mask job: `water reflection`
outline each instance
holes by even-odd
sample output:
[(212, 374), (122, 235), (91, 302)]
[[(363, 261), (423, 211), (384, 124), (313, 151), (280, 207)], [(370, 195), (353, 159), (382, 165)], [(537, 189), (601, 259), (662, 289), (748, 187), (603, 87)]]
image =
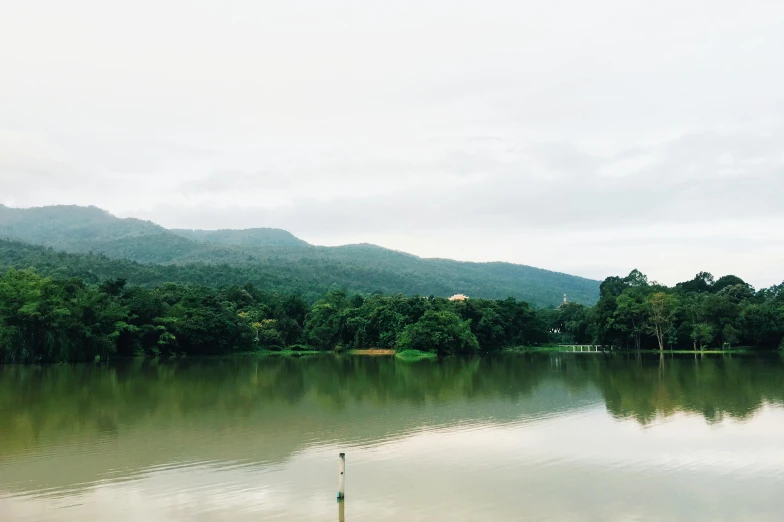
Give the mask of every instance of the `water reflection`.
[[(390, 358), (353, 357), (273, 358), (225, 358), (160, 362), (136, 360), (101, 366), (0, 367), (0, 520), (203, 520), (271, 518), (312, 520), (336, 517), (333, 490), (336, 452), (349, 448), (349, 514), (371, 519), (457, 519), (508, 518), (525, 507), (531, 519), (624, 519), (642, 514), (656, 515), (660, 504), (647, 492), (630, 493), (631, 483), (669, 494), (676, 485), (692, 495), (683, 505), (708, 502), (706, 488), (734, 489), (723, 494), (758, 498), (757, 509), (762, 512), (778, 500), (762, 496), (782, 484), (783, 449), (778, 435), (784, 428), (784, 365), (781, 358), (719, 357), (666, 359), (602, 354), (563, 354), (444, 360), (438, 363), (402, 363)], [(558, 490), (573, 495), (567, 505), (558, 505)], [(134, 499), (132, 507), (117, 499)], [(681, 509), (667, 515), (685, 516)], [(613, 490), (629, 496), (620, 500)]]
[[(472, 420), (475, 415), (500, 421), (547, 414), (578, 407), (602, 397), (609, 412), (618, 418), (633, 418), (642, 424), (679, 412), (700, 413), (709, 423), (728, 417), (745, 420), (766, 403), (784, 404), (784, 367), (780, 358), (735, 357), (673, 358), (660, 362), (658, 357), (608, 356), (560, 354), (447, 360), (437, 363), (402, 363), (390, 358), (350, 357), (274, 358), (226, 358), (161, 362), (138, 360), (108, 365), (0, 366), (0, 410), (1, 456), (34, 448), (44, 439), (79, 439), (93, 434), (116, 435), (122, 425), (173, 425), (211, 416), (251, 419), (262, 412), (267, 422), (258, 427), (270, 433), (296, 428), (296, 432), (321, 416), (342, 412), (358, 439), (367, 428), (372, 439), (378, 436), (376, 423), (361, 415), (384, 415), (384, 429), (392, 436), (413, 426), (407, 415), (422, 407), (450, 406), (440, 418), (426, 417), (426, 424)], [(392, 415), (384, 406), (406, 409), (407, 416)], [(305, 415), (291, 415), (292, 407), (306, 408)], [(473, 407), (477, 401), (484, 403), (481, 411)]]

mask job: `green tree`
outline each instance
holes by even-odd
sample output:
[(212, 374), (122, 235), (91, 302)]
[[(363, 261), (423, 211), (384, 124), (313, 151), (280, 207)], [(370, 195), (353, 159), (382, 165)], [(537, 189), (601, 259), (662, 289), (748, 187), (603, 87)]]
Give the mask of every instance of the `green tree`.
[(704, 347), (712, 342), (715, 336), (713, 327), (709, 324), (705, 323), (699, 323), (693, 326), (692, 338), (699, 347), (699, 351), (703, 351)]
[(724, 342), (731, 348), (735, 344), (739, 342), (740, 338), (740, 331), (731, 324), (724, 325), (723, 334)]
[(646, 323), (649, 313), (649, 307), (646, 302), (644, 291), (641, 287), (628, 288), (620, 295), (616, 299), (616, 307), (613, 317), (613, 328), (624, 333), (626, 337), (632, 339), (636, 350), (641, 349), (641, 336), (645, 331)]
[(707, 272), (699, 272), (692, 280), (676, 284), (676, 288), (686, 292), (694, 292), (698, 293), (703, 292), (709, 292), (714, 284), (714, 276)]
[(431, 311), (426, 311), (422, 318), (416, 323), (408, 326), (401, 332), (397, 345), (399, 350), (415, 350), (435, 352), (443, 354), (476, 353), (480, 348), (477, 340), (470, 328), (470, 321), (464, 321), (455, 313), (448, 311)]
[(648, 297), (646, 301), (649, 311), (647, 326), (649, 330), (653, 333), (657, 340), (660, 352), (664, 350), (665, 339), (668, 331), (672, 328), (677, 311), (678, 301), (674, 295), (663, 292), (656, 292)]

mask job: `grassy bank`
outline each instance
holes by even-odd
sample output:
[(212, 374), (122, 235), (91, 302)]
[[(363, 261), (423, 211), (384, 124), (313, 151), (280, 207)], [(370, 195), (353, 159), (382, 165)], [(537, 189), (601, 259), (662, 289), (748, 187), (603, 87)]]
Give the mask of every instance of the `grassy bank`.
[(347, 352), (350, 355), (358, 355), (381, 356), (391, 356), (396, 354), (396, 351), (393, 349), (372, 348), (368, 349), (354, 349)]

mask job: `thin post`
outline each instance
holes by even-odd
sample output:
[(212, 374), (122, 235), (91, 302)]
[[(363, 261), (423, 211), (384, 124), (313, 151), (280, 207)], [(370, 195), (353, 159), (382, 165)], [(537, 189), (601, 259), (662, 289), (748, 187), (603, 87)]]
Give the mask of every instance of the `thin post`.
[(338, 467), (339, 475), (338, 490), (337, 497), (339, 501), (345, 499), (345, 453), (340, 453), (339, 456), (339, 469)]

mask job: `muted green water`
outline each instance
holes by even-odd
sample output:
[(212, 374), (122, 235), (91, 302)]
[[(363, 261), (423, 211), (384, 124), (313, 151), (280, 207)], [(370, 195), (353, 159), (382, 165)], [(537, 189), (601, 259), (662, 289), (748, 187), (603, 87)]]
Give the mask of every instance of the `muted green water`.
[(0, 367), (0, 521), (181, 521), (340, 520), (339, 505), (335, 502), (338, 451), (347, 452), (347, 497), (342, 507), (346, 521), (604, 520), (781, 520), (784, 515), (784, 368), (781, 357), (637, 358), (625, 355), (579, 354), (537, 354), (413, 363), (373, 357), (235, 358), (159, 362), (131, 361), (105, 366)]

